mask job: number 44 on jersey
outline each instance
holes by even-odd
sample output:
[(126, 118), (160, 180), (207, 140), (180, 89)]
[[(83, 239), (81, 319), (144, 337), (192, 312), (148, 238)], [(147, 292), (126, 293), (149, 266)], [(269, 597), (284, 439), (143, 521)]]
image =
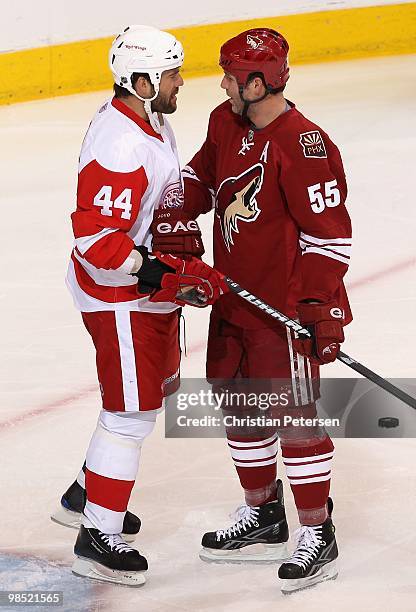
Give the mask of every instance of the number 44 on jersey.
[(112, 186), (108, 185), (104, 185), (95, 196), (94, 199), (93, 204), (101, 208), (101, 214), (105, 216), (112, 216), (114, 208), (122, 210), (121, 217), (123, 219), (130, 220), (131, 216), (132, 204), (131, 205), (132, 190), (126, 187), (113, 201)]

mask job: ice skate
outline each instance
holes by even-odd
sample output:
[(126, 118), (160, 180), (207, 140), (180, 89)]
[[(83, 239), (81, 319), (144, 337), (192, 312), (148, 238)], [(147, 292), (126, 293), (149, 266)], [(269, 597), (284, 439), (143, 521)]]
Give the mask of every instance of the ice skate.
[(287, 558), (288, 527), (284, 507), (282, 482), (278, 479), (277, 484), (278, 499), (258, 507), (243, 505), (238, 508), (234, 517), (236, 521), (230, 528), (205, 533), (202, 539), (202, 549), (199, 555), (202, 561), (232, 563), (246, 562), (259, 563), (271, 563)]
[(327, 580), (336, 579), (338, 574), (336, 564), (338, 553), (334, 527), (330, 516), (323, 524), (314, 526), (303, 526), (296, 532), (297, 540), (297, 545), (292, 557), (282, 564), (278, 571), (278, 575), (282, 582), (282, 593), (287, 594), (308, 588)]
[[(60, 506), (51, 516), (51, 520), (61, 525), (76, 529), (80, 529), (82, 513), (86, 502), (85, 490), (76, 480), (62, 496)], [(127, 511), (124, 519), (122, 537), (127, 542), (133, 542), (141, 527), (141, 522), (139, 518), (131, 512)]]
[(81, 525), (74, 549), (77, 559), (73, 562), (72, 571), (75, 575), (101, 581), (136, 587), (143, 585), (145, 581), (144, 571), (148, 569), (147, 560), (136, 550), (127, 545), (120, 535), (107, 535), (94, 528), (87, 528)]

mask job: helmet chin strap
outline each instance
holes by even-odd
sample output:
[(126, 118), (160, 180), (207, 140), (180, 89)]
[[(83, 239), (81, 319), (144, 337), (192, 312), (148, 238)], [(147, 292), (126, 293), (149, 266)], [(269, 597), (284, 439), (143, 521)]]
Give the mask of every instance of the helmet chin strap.
[(248, 111), (250, 106), (263, 100), (269, 95), (269, 91), (266, 89), (264, 95), (256, 99), (252, 100), (246, 100), (243, 96), (243, 94), (244, 86), (239, 86), (239, 91), (240, 97), (243, 103), (243, 107), (241, 115), (243, 121), (249, 121), (248, 118)]
[(132, 86), (127, 86), (127, 84), (123, 84), (122, 86), (127, 89), (133, 95), (144, 103), (144, 109), (149, 119), (150, 124), (156, 133), (161, 134), (164, 124), (163, 119), (163, 115), (160, 113), (154, 113), (152, 110), (152, 103), (157, 97), (159, 93), (159, 84), (151, 81), (153, 86), (155, 90), (155, 94), (150, 98), (144, 98), (138, 95)]
[(152, 107), (152, 102), (155, 98), (150, 99), (146, 99), (142, 101), (144, 101), (144, 109), (148, 116), (151, 125), (156, 133), (161, 134), (164, 124), (163, 117), (162, 113), (157, 112), (153, 112)]

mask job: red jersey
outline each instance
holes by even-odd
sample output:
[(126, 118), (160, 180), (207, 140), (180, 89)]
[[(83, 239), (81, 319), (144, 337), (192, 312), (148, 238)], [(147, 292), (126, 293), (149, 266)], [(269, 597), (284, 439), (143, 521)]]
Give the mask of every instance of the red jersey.
[[(345, 204), (347, 188), (344, 170), (339, 150), (324, 131), (306, 118), (290, 102), (288, 110), (262, 129), (255, 129), (233, 112), (227, 100), (211, 113), (207, 137), (202, 147), (183, 171), (185, 194), (185, 211), (195, 217), (215, 207), (214, 232), (214, 266), (246, 289), (290, 316), (294, 316), (296, 303), (305, 299), (314, 299), (325, 302), (334, 299), (345, 311), (347, 323), (352, 319), (343, 282), (350, 258), (351, 242), (351, 223)], [(216, 303), (217, 313), (232, 323), (248, 328), (264, 327), (270, 324), (269, 317), (233, 294), (227, 294)]]

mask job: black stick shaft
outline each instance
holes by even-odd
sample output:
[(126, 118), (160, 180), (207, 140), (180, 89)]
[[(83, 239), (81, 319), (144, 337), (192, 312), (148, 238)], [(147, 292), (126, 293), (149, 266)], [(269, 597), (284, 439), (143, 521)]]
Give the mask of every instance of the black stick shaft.
[[(280, 322), (288, 328), (297, 333), (300, 337), (311, 338), (312, 336), (308, 329), (302, 327), (300, 323), (290, 318), (251, 293), (244, 289), (230, 278), (225, 277), (225, 282), (231, 291), (236, 294), (249, 303), (258, 308)], [(412, 408), (416, 409), (416, 399), (377, 374), (348, 355), (339, 350), (337, 359), (360, 374), (364, 377), (370, 380)]]
[(340, 350), (336, 358), (366, 378), (370, 380), (385, 390), (411, 407), (416, 409), (416, 398), (409, 395), (404, 391), (393, 384), (354, 359)]

